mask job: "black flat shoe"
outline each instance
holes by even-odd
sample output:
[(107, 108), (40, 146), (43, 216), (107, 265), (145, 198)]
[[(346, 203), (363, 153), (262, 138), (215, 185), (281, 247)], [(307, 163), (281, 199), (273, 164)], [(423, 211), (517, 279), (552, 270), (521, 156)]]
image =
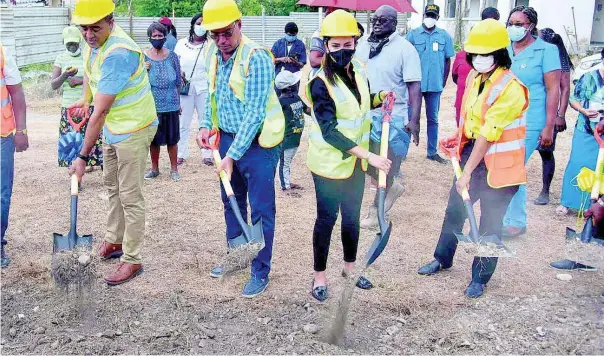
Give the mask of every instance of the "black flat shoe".
[(418, 274), (423, 275), (433, 275), (444, 269), (441, 264), (437, 260), (433, 260), (433, 261), (425, 265), (418, 270)]
[(361, 289), (368, 290), (372, 288), (373, 288), (373, 286), (371, 282), (366, 278), (364, 276), (360, 276), (358, 280), (357, 279), (356, 287), (360, 288)]
[[(373, 288), (373, 284), (366, 278), (364, 276), (360, 276), (358, 280), (357, 279), (356, 287), (366, 290)], [(342, 272), (342, 276), (348, 279), (349, 275), (345, 269)]]
[(311, 284), (311, 294), (317, 301), (322, 302), (323, 302), (328, 299), (328, 290), (327, 286), (320, 286), (314, 287), (314, 280)]

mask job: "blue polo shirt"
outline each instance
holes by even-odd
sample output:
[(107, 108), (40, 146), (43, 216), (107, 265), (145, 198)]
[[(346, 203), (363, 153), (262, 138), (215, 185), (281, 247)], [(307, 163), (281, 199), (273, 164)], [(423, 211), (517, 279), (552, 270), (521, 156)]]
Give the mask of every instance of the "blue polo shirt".
[(407, 33), (406, 38), (416, 49), (420, 56), (422, 77), (421, 86), (422, 92), (442, 92), (444, 88), (444, 78), (445, 60), (455, 56), (455, 52), (451, 36), (443, 29), (436, 27), (430, 33), (423, 25)]
[(553, 71), (562, 69), (560, 61), (558, 48), (554, 45), (548, 43), (537, 37), (536, 41), (515, 56), (511, 44), (508, 48), (508, 52), (512, 60), (512, 65), (511, 70), (518, 78), (529, 90), (529, 106), (526, 114), (527, 122), (527, 130), (540, 131), (545, 127), (547, 115), (546, 114), (546, 89), (545, 85), (544, 74)]

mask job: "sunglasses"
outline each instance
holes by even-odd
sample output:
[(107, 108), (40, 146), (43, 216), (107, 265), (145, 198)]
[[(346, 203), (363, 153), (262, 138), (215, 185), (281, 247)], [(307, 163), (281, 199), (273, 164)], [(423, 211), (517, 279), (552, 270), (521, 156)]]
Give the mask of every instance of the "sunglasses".
[(371, 23), (374, 24), (385, 24), (389, 22), (394, 20), (394, 18), (392, 17), (385, 17), (381, 16), (379, 17), (374, 17), (371, 19)]

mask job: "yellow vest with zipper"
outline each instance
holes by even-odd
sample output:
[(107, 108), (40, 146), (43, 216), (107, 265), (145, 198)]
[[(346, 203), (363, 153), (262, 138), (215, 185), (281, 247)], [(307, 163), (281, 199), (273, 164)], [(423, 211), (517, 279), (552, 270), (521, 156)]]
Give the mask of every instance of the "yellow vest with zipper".
[[(316, 75), (316, 80), (323, 80), (336, 107), (337, 130), (346, 137), (365, 149), (369, 149), (369, 139), (371, 126), (370, 109), (370, 96), (366, 72), (363, 64), (354, 59), (351, 63), (355, 74), (355, 79), (361, 98), (361, 103), (358, 102), (354, 95), (337, 75), (335, 85), (330, 84), (322, 68)], [(325, 141), (320, 128), (313, 114), (313, 122), (309, 136), (309, 148), (307, 156), (307, 165), (310, 170), (317, 175), (331, 179), (347, 179), (353, 174), (358, 158), (352, 155), (343, 160), (342, 152)], [(366, 172), (368, 162), (362, 159), (361, 164), (362, 169)], [(310, 84), (307, 88), (307, 96), (311, 99)]]
[(144, 56), (140, 48), (119, 26), (114, 24), (113, 30), (109, 38), (99, 49), (94, 61), (90, 63), (92, 49), (87, 44), (84, 53), (85, 72), (88, 78), (89, 86), (94, 99), (97, 92), (101, 74), (101, 66), (105, 58), (114, 50), (121, 48), (136, 52), (139, 57), (139, 66), (123, 90), (117, 94), (114, 102), (105, 120), (105, 124), (112, 134), (125, 134), (138, 131), (150, 125), (157, 117), (155, 104), (151, 89), (147, 72), (144, 66)]
[[(277, 146), (283, 141), (285, 129), (285, 120), (284, 115), (273, 85), (271, 85), (269, 96), (266, 107), (266, 115), (258, 141), (261, 147), (270, 148)], [(236, 98), (241, 102), (245, 102), (245, 80), (249, 72), (250, 60), (252, 55), (255, 50), (266, 50), (255, 43), (243, 34), (239, 47), (236, 52), (232, 69), (229, 79), (229, 86), (233, 91)], [(212, 112), (212, 123), (214, 128), (219, 128), (216, 99), (216, 86), (218, 63), (218, 49), (212, 42), (208, 47), (211, 51), (209, 56), (205, 57), (207, 61), (210, 101)]]

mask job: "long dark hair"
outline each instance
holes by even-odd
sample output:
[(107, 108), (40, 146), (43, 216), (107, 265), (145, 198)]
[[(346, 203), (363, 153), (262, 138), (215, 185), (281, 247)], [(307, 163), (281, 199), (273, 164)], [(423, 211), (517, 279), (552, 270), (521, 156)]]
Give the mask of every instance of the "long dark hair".
[(167, 26), (169, 32), (171, 33), (174, 38), (177, 38), (178, 37), (176, 28), (175, 27), (172, 23), (171, 25)]
[(551, 28), (546, 28), (541, 30), (541, 36), (543, 40), (549, 43), (557, 46), (559, 54), (561, 61), (566, 60), (569, 64), (571, 70), (574, 70), (574, 66), (569, 55), (562, 38), (559, 34), (555, 33)]
[[(189, 42), (193, 42), (194, 36), (195, 35), (194, 30), (195, 25), (198, 19), (202, 17), (202, 15), (203, 14), (199, 13), (195, 15), (194, 15), (191, 20), (191, 24), (189, 32)], [(207, 37), (207, 33), (201, 37), (205, 40)]]

